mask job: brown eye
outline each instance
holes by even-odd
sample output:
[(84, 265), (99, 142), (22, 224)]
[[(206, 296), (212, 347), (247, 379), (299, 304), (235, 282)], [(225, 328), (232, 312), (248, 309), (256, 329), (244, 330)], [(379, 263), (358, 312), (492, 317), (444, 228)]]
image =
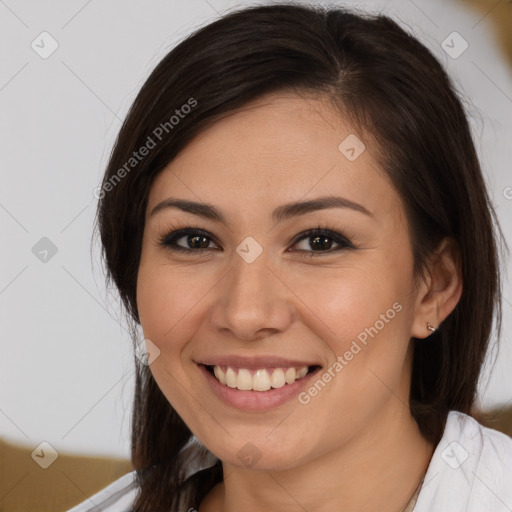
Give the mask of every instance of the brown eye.
[(316, 229), (301, 233), (292, 246), (299, 246), (297, 250), (300, 252), (309, 253), (314, 256), (322, 254), (319, 253), (326, 253), (330, 254), (343, 249), (353, 249), (355, 248), (351, 242), (344, 236), (334, 231), (323, 229)]
[(177, 242), (183, 238), (186, 238), (186, 242), (189, 246), (189, 247), (194, 249), (199, 248), (208, 248), (209, 242), (208, 238), (203, 235), (186, 235), (175, 240), (178, 246), (180, 244)]
[(214, 243), (212, 238), (208, 233), (201, 230), (193, 229), (182, 229), (175, 231), (173, 231), (162, 237), (159, 243), (168, 249), (189, 252), (199, 252), (200, 250), (213, 249), (218, 249), (218, 246), (210, 247), (210, 243)]

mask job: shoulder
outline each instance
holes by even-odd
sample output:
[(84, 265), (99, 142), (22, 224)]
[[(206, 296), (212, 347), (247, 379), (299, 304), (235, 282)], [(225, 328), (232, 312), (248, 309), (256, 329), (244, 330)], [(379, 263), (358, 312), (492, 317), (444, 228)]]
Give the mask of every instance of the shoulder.
[[(130, 512), (132, 509), (139, 490), (136, 478), (136, 469), (118, 479), (102, 490), (66, 512), (97, 512), (100, 510), (103, 512)], [(205, 448), (195, 436), (191, 436), (189, 440), (180, 451), (181, 462), (183, 466), (185, 478), (189, 477), (201, 470), (215, 465), (219, 459)]]
[(103, 512), (127, 512), (131, 511), (134, 502), (138, 491), (135, 479), (135, 470), (121, 477), (99, 492), (71, 509), (67, 512), (95, 512), (99, 510)]
[(512, 438), (500, 432), (483, 426), (470, 416), (456, 411), (450, 411), (442, 438), (435, 450), (425, 477), (414, 512), (424, 512), (449, 508), (451, 512), (480, 512), (485, 509), (495, 512), (510, 512), (512, 508)]

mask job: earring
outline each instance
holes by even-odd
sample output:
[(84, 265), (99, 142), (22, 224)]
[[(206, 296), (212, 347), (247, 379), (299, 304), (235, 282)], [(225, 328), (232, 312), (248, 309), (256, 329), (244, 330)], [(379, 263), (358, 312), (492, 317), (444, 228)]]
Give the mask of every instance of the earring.
[(434, 332), (437, 330), (428, 322), (426, 322), (426, 326), (429, 331), (433, 333)]

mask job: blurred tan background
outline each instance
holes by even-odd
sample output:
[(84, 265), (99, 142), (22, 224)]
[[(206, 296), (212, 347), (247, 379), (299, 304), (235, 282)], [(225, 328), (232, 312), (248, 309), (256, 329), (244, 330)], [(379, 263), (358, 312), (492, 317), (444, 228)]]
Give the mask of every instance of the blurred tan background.
[(488, 19), (492, 25), (495, 36), (502, 50), (504, 55), (512, 66), (512, 0), (460, 0), (461, 3), (466, 5)]
[(35, 448), (17, 444), (13, 444), (0, 440), (0, 512), (62, 512), (85, 500), (119, 477), (132, 470), (130, 462), (125, 459), (83, 456), (72, 454), (60, 453), (54, 463), (44, 470), (37, 466), (31, 455)]

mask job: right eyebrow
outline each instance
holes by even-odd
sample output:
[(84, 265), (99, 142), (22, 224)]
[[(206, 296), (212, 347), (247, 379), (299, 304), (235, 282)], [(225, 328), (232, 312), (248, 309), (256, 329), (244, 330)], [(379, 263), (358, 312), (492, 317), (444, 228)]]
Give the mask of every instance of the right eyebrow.
[(226, 220), (219, 210), (212, 205), (192, 201), (173, 198), (168, 198), (156, 205), (151, 211), (150, 216), (152, 216), (159, 212), (169, 208), (177, 208), (183, 211), (226, 224)]

